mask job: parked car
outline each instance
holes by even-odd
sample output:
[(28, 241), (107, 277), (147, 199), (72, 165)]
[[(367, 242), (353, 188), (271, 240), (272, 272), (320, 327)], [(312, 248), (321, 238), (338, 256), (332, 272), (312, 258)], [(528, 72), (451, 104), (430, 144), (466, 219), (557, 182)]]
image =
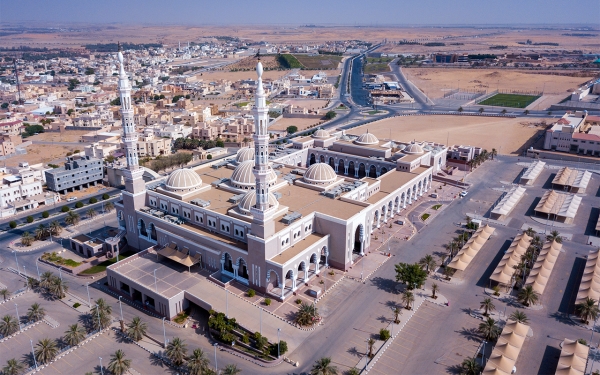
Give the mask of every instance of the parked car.
[(320, 296), (322, 291), (320, 288), (315, 287), (309, 290), (308, 291), (309, 296), (316, 298)]
[(433, 193), (429, 195), (431, 196), (430, 197), (434, 198), (438, 198), (438, 194), (437, 193)]
[(401, 220), (396, 220), (395, 223), (399, 225), (404, 225), (404, 222)]
[(468, 193), (467, 191), (463, 191), (459, 194), (461, 197), (465, 197)]
[(69, 202), (77, 200), (77, 197), (69, 197), (67, 200), (67, 202)]

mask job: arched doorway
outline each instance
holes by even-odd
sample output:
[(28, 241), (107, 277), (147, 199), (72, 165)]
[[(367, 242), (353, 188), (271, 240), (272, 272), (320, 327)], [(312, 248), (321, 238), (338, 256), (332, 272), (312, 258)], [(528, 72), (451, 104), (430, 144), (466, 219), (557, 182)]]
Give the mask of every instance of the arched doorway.
[(388, 204), (388, 210), (390, 219), (391, 218), (393, 217), (395, 213), (393, 209), (393, 203), (391, 200)]
[(372, 230), (379, 227), (379, 215), (380, 215), (378, 210), (376, 210), (374, 214), (374, 218), (372, 228)]
[(316, 158), (314, 154), (311, 154), (310, 157), (309, 162), (309, 166), (315, 164), (316, 162)]
[(395, 199), (395, 211), (399, 213), (400, 211), (400, 198), (397, 196)]
[(383, 175), (388, 172), (388, 169), (386, 167), (382, 167), (381, 170), (380, 175)]
[(266, 281), (266, 285), (267, 291), (269, 291), (275, 288), (279, 287), (278, 275), (274, 270), (270, 270), (267, 272)]
[(141, 236), (148, 237), (148, 235), (145, 223), (143, 219), (140, 219), (139, 222), (139, 232)]
[(247, 282), (249, 275), (248, 277), (247, 265), (244, 259), (243, 258), (239, 258), (237, 262), (238, 270), (237, 269), (237, 274), (238, 278), (243, 278)]
[(232, 277), (234, 272), (233, 267), (232, 259), (231, 257), (228, 253), (224, 253), (223, 258), (222, 272), (223, 270), (224, 272), (225, 273), (229, 273)]
[(287, 288), (288, 288), (293, 291), (295, 288), (295, 281), (294, 272), (293, 270), (289, 270), (286, 274), (286, 276), (284, 282), (284, 289)]
[(329, 163), (328, 163), (334, 170), (336, 169), (335, 166), (335, 162), (333, 157), (330, 157), (329, 159)]
[(306, 282), (308, 279), (308, 267), (307, 269), (306, 264), (303, 260), (299, 265), (298, 268), (298, 274), (299, 276), (302, 271), (303, 278), (303, 282)]
[(319, 157), (320, 163), (325, 163), (325, 157), (324, 155), (320, 155), (320, 159)]
[(318, 274), (319, 272), (319, 258), (316, 253), (313, 253), (310, 258), (309, 261), (309, 270), (310, 268), (310, 264), (314, 264), (313, 270), (315, 274)]
[(375, 165), (371, 165), (369, 169), (369, 176), (373, 178), (377, 177), (376, 171), (376, 167)]
[(157, 234), (155, 225), (152, 223), (149, 225), (150, 229), (150, 238), (155, 241), (157, 241)]
[(365, 164), (361, 163), (360, 162), (358, 169), (358, 177), (361, 178), (365, 177), (366, 175), (366, 171)]
[(348, 175), (353, 176), (355, 176), (355, 165), (353, 161), (350, 161), (348, 167)]
[(355, 231), (354, 242), (354, 247), (353, 252), (358, 254), (363, 255), (363, 250), (364, 232), (364, 228), (362, 224), (359, 224)]
[(344, 161), (343, 159), (340, 159), (338, 165), (338, 173), (345, 174), (347, 174), (345, 170), (345, 166)]

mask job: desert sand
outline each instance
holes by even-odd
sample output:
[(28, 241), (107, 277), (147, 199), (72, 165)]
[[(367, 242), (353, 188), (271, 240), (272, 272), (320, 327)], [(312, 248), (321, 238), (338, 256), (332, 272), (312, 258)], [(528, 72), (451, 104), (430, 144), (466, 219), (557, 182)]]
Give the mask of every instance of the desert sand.
[[(429, 116), (410, 116), (389, 118), (349, 130), (347, 134), (359, 135), (369, 131), (381, 139), (392, 139), (406, 142), (414, 140), (421, 141), (429, 141), (452, 145), (465, 145), (478, 146), (488, 150), (494, 148), (501, 154), (515, 154), (523, 150), (528, 142), (536, 133), (542, 131), (546, 128), (540, 125), (536, 126), (535, 123), (543, 121), (544, 119), (533, 119), (529, 121), (522, 118), (501, 118), (470, 116), (433, 115)], [(546, 119), (549, 124), (552, 119)]]
[(296, 126), (299, 131), (307, 129), (311, 126), (323, 121), (321, 118), (284, 118), (269, 126), (269, 130), (284, 130), (288, 128), (286, 127), (292, 126)]
[(515, 90), (529, 92), (539, 92), (543, 90), (545, 95), (563, 95), (562, 99), (594, 76), (592, 72), (583, 73), (584, 77), (577, 77), (554, 75), (547, 72), (543, 74), (537, 74), (531, 71), (523, 70), (479, 69), (433, 68), (403, 68), (403, 71), (410, 80), (429, 96), (433, 98), (440, 98), (448, 90), (460, 88), (461, 91), (475, 92), (501, 90)]
[(35, 135), (27, 138), (26, 141), (38, 141), (61, 142), (78, 142), (80, 139), (80, 137), (91, 132), (86, 130), (69, 130), (61, 132), (46, 132)]
[(23, 155), (17, 155), (5, 160), (5, 166), (17, 166), (21, 162), (27, 162), (31, 165), (41, 163), (51, 163), (60, 165), (64, 163), (67, 153), (75, 150), (76, 149), (83, 150), (83, 145), (80, 147), (66, 146), (33, 144), (25, 148), (27, 149), (27, 154)]

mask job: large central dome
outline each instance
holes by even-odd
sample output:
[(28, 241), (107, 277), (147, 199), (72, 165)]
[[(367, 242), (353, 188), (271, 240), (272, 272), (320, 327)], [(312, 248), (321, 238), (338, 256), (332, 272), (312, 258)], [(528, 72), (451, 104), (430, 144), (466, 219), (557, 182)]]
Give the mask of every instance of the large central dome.
[(246, 148), (242, 148), (237, 152), (236, 157), (236, 161), (238, 164), (248, 160), (254, 160), (254, 149), (248, 148), (250, 147), (244, 147)]
[(378, 138), (371, 133), (368, 132), (368, 129), (367, 132), (359, 136), (354, 142), (355, 144), (362, 145), (374, 145), (379, 143), (379, 142)]
[(165, 186), (168, 191), (180, 193), (184, 193), (192, 191), (197, 189), (202, 185), (202, 181), (199, 175), (195, 172), (190, 169), (178, 169), (171, 173), (166, 181)]
[[(256, 183), (255, 178), (253, 171), (254, 165), (254, 160), (247, 160), (242, 162), (236, 167), (231, 176), (231, 183), (234, 187), (247, 190), (254, 189)], [(269, 186), (276, 184), (277, 176), (271, 168), (267, 180)]]
[(304, 174), (303, 178), (305, 182), (315, 185), (328, 185), (332, 183), (337, 179), (337, 175), (331, 166), (325, 163), (317, 163), (310, 166)]

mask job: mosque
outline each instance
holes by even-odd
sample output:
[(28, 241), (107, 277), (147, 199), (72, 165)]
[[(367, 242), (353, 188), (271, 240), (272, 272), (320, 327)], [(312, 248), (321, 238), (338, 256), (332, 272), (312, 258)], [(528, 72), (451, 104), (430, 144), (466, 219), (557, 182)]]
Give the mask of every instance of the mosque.
[[(341, 133), (331, 134), (321, 128), (310, 136), (294, 140), (290, 147), (269, 148), (268, 111), (262, 80), (263, 67), (259, 59), (256, 69), (258, 77), (254, 112), (256, 132), (253, 136), (255, 148), (241, 148), (234, 159), (214, 162), (209, 166), (174, 171), (168, 177), (147, 183), (142, 180), (143, 169), (138, 166), (135, 129), (130, 95), (131, 87), (123, 66), (123, 57), (119, 51), (120, 72), (119, 87), (127, 163), (123, 199), (116, 204), (119, 226), (130, 247), (139, 251), (150, 248), (157, 249), (158, 253), (188, 266), (191, 273), (196, 269), (211, 271), (210, 277), (221, 282), (234, 280), (278, 300), (289, 298), (297, 288), (328, 267), (346, 270), (360, 257), (371, 250), (371, 233), (387, 223), (430, 189), (433, 176), (445, 166), (447, 148), (439, 144), (380, 140), (369, 132), (356, 137)], [(108, 267), (108, 285), (116, 291), (135, 289), (149, 295), (155, 291)], [(174, 316), (182, 307), (177, 301), (170, 301), (158, 312), (168, 317)]]

